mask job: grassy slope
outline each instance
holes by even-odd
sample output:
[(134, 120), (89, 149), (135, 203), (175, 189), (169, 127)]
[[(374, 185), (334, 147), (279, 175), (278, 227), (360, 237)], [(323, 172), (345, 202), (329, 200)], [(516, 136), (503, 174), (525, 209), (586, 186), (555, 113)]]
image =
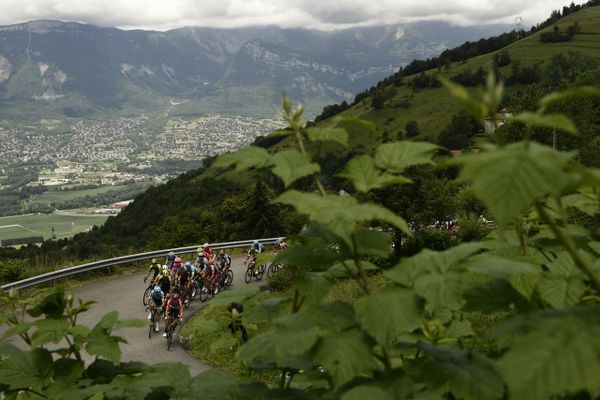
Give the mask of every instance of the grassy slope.
[[(372, 98), (368, 98), (341, 115), (352, 116), (363, 118), (373, 122), (377, 125), (379, 136), (385, 129), (394, 134), (403, 129), (408, 120), (416, 120), (423, 136), (436, 137), (441, 130), (448, 125), (453, 115), (459, 113), (462, 109), (459, 103), (453, 99), (445, 88), (427, 89), (416, 91), (407, 86), (396, 87), (397, 92), (396, 96), (388, 101), (383, 110), (375, 110), (370, 106)], [(553, 55), (564, 54), (570, 51), (577, 51), (586, 56), (600, 58), (600, 6), (586, 8), (571, 14), (560, 20), (557, 24), (563, 32), (568, 26), (577, 21), (582, 29), (581, 34), (576, 35), (572, 41), (560, 43), (542, 43), (539, 39), (540, 33), (552, 30), (552, 26), (505, 47), (513, 60), (518, 60), (523, 64), (547, 63)], [(467, 69), (475, 70), (481, 66), (485, 69), (491, 68), (494, 54), (503, 50), (475, 57), (463, 63), (453, 63), (448, 71), (431, 70), (426, 73), (439, 73), (441, 77), (449, 78)], [(407, 109), (401, 108), (393, 108), (395, 104), (410, 96), (414, 94), (411, 107)], [(359, 135), (351, 138), (350, 146), (371, 141)], [(500, 69), (504, 76), (510, 75), (511, 64)], [(507, 89), (508, 93), (518, 88), (512, 87)], [(408, 82), (413, 77), (406, 77), (404, 81)]]

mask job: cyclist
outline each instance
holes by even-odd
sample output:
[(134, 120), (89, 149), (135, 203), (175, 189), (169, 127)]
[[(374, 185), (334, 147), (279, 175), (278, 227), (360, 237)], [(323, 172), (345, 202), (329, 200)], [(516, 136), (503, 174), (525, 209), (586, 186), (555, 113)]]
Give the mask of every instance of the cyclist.
[(171, 274), (167, 266), (163, 266), (162, 272), (157, 276), (156, 283), (160, 287), (163, 292), (164, 293), (168, 295), (170, 293), (172, 284), (173, 282)]
[(182, 296), (185, 296), (187, 287), (189, 281), (191, 276), (190, 271), (187, 267), (190, 265), (188, 260), (188, 262), (182, 267), (177, 269), (176, 272), (176, 278), (178, 281), (180, 288)]
[(144, 279), (144, 283), (146, 282), (151, 273), (153, 273), (153, 276), (150, 283), (154, 283), (157, 277), (161, 270), (161, 265), (157, 262), (156, 258), (152, 258), (150, 267), (149, 268), (148, 273)]
[(173, 275), (176, 276), (179, 269), (183, 267), (184, 265), (184, 264), (181, 259), (182, 258), (176, 257), (173, 263), (170, 268)]
[(167, 336), (166, 330), (172, 320), (175, 325), (174, 329), (180, 321), (181, 323), (183, 319), (184, 308), (182, 299), (180, 296), (178, 291), (174, 291), (171, 296), (167, 302), (165, 316), (166, 314), (163, 337)]
[(173, 263), (174, 263), (177, 256), (173, 251), (172, 251), (168, 253), (165, 263), (169, 268), (172, 268)]
[[(218, 270), (215, 266), (214, 264), (209, 263), (207, 264), (206, 264), (204, 269), (202, 273), (204, 278), (206, 282), (213, 286), (214, 290), (214, 294), (218, 294), (218, 288), (216, 284), (219, 275), (219, 271)], [(207, 290), (205, 285), (204, 289), (202, 290)]]
[(264, 251), (264, 245), (261, 244), (258, 240), (254, 240), (249, 250), (245, 262), (244, 260), (244, 264), (247, 264), (249, 261), (251, 257), (252, 259), (252, 265), (251, 267), (255, 275), (258, 274), (258, 270), (254, 267), (256, 267), (256, 261), (258, 257), (258, 255)]
[(202, 246), (205, 257), (208, 259), (209, 263), (211, 263), (214, 261), (215, 255), (213, 252), (212, 248), (209, 247), (208, 243), (204, 243)]
[(154, 328), (155, 332), (159, 332), (158, 323), (160, 319), (160, 311), (163, 305), (166, 296), (160, 286), (156, 285), (149, 296), (148, 306), (147, 307), (150, 311), (149, 319), (151, 319), (151, 314), (155, 312), (155, 326)]
[(275, 243), (273, 250), (273, 254), (276, 254), (281, 251), (285, 250), (288, 246), (288, 244), (282, 240), (281, 239), (277, 239), (277, 240)]
[(220, 267), (222, 273), (225, 274), (229, 269), (231, 265), (231, 257), (222, 250), (220, 250), (217, 255), (218, 266)]

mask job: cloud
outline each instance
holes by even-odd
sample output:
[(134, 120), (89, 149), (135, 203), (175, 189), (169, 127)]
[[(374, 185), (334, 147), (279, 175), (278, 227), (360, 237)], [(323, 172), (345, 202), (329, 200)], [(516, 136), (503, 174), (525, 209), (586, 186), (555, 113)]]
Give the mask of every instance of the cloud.
[(2, 0), (1, 25), (13, 24), (36, 19), (51, 19), (89, 23), (106, 26), (116, 26), (124, 28), (142, 28), (163, 30), (185, 26), (237, 27), (246, 26), (275, 25), (283, 27), (301, 27), (323, 29), (345, 28), (355, 26), (390, 24), (423, 20), (443, 20), (462, 25), (482, 24), (503, 22), (510, 23), (518, 16), (523, 18), (526, 26), (538, 23), (547, 18), (553, 9), (559, 9), (568, 3), (564, 0), (431, 0), (427, 1), (391, 0), (225, 0), (209, 1), (187, 0)]

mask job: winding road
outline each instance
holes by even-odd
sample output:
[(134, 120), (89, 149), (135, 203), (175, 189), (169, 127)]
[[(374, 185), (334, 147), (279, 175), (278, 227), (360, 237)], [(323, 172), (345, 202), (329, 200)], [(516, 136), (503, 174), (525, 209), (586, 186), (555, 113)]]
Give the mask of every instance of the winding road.
[[(80, 315), (79, 322), (84, 325), (92, 327), (98, 322), (105, 313), (114, 310), (118, 311), (120, 319), (147, 318), (142, 301), (142, 294), (146, 286), (143, 282), (146, 272), (123, 276), (115, 279), (98, 281), (74, 290), (74, 297), (87, 301), (92, 300), (96, 302), (88, 312)], [(202, 363), (188, 354), (177, 340), (174, 340), (170, 352), (166, 348), (166, 343), (162, 336), (162, 321), (161, 324), (161, 333), (153, 335), (151, 339), (148, 338), (148, 328), (129, 328), (116, 331), (115, 334), (126, 339), (128, 343), (121, 344), (122, 362), (133, 361), (139, 361), (150, 364), (162, 362), (180, 362), (189, 366), (192, 376), (209, 369), (208, 365)], [(245, 285), (244, 278), (245, 267), (243, 263), (244, 256), (232, 257), (232, 268), (234, 272), (234, 281), (232, 288), (239, 287)], [(184, 323), (192, 315), (207, 303), (201, 303), (197, 297), (185, 312)]]

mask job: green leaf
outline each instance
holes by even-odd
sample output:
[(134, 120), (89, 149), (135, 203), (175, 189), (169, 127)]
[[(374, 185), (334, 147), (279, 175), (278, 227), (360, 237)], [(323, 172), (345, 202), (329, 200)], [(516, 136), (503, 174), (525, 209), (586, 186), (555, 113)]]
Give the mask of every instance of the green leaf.
[(106, 332), (110, 332), (115, 326), (118, 320), (118, 311), (111, 311), (103, 316), (93, 329), (95, 331), (99, 331), (101, 330)]
[(416, 329), (421, 325), (421, 305), (416, 295), (412, 290), (397, 287), (386, 289), (373, 295), (359, 299), (355, 305), (356, 315), (358, 320), (364, 329), (382, 345), (387, 346), (400, 332), (411, 332)]
[(58, 318), (62, 317), (67, 304), (63, 287), (60, 286), (53, 289), (40, 301), (32, 308), (27, 311), (30, 316), (36, 318), (44, 314), (52, 318)]
[(438, 390), (440, 394), (452, 393), (454, 398), (473, 399), (499, 399), (504, 397), (504, 386), (499, 372), (493, 361), (477, 353), (433, 346), (420, 342), (417, 346), (420, 350), (429, 355), (421, 370), (425, 383)]
[(565, 251), (549, 265), (550, 272), (542, 281), (539, 288), (540, 295), (545, 302), (556, 308), (564, 308), (572, 306), (578, 303), (580, 298), (586, 292), (586, 287), (582, 279), (582, 275), (572, 259)]
[(55, 380), (60, 381), (64, 383), (72, 383), (77, 381), (83, 374), (85, 370), (85, 366), (83, 361), (76, 360), (67, 358), (59, 358), (54, 363), (54, 368), (55, 372), (54, 377)]
[(404, 286), (414, 288), (417, 294), (426, 299), (433, 309), (444, 307), (454, 310), (460, 309), (464, 303), (463, 293), (467, 286), (465, 278), (466, 267), (460, 264), (471, 255), (484, 249), (486, 245), (481, 243), (474, 242), (470, 243), (464, 243), (442, 252), (433, 251), (426, 249), (414, 256), (405, 259), (391, 270), (385, 273), (387, 277)]
[(303, 154), (294, 149), (277, 152), (272, 158), (272, 161), (274, 165), (272, 172), (283, 180), (285, 187), (287, 187), (296, 180), (313, 174), (320, 171), (320, 168), (318, 164), (311, 162), (311, 157), (307, 154)]
[[(358, 276), (359, 272), (358, 268), (354, 260), (345, 260), (345, 261), (337, 263), (330, 267), (325, 273), (326, 276), (330, 278), (343, 278), (354, 277)], [(361, 266), (364, 271), (376, 271), (380, 269), (374, 264), (370, 262), (366, 261), (361, 261)]]
[(146, 327), (148, 324), (147, 320), (141, 319), (125, 319), (121, 320), (118, 320), (115, 325), (113, 329), (113, 330), (117, 330), (125, 328), (135, 328)]
[(562, 196), (563, 207), (574, 207), (590, 216), (593, 216), (600, 213), (600, 204), (597, 197), (593, 195), (581, 194), (575, 194), (563, 197)]
[(517, 216), (531, 207), (534, 201), (552, 194), (558, 194), (574, 181), (574, 176), (565, 171), (567, 164), (574, 155), (556, 152), (544, 146), (532, 142), (510, 144), (503, 148), (467, 157), (462, 157), (460, 161), (464, 166), (460, 176), (461, 181), (471, 181), (471, 189), (484, 203), (492, 213), (499, 225), (505, 225), (511, 222)]
[(381, 389), (373, 386), (358, 386), (353, 388), (344, 394), (341, 398), (341, 400), (364, 400), (368, 399), (389, 400), (393, 400), (393, 397), (388, 394)]
[(319, 344), (315, 356), (315, 360), (324, 367), (326, 372), (330, 374), (337, 388), (352, 379), (356, 376), (371, 369), (374, 364), (373, 356), (370, 348), (362, 333), (356, 330), (350, 330), (327, 336), (322, 339)]
[(278, 324), (284, 327), (296, 330), (300, 330), (304, 329), (308, 326), (317, 326), (321, 331), (335, 333), (344, 331), (356, 325), (354, 310), (349, 304), (336, 301), (337, 302), (315, 304), (311, 304), (305, 312), (290, 314), (284, 316), (278, 320)]
[(541, 114), (529, 112), (524, 112), (510, 118), (510, 121), (515, 121), (523, 123), (529, 126), (536, 126), (549, 128), (553, 128), (575, 135), (578, 133), (577, 129), (573, 122), (567, 117), (561, 114)]
[(36, 321), (35, 325), (38, 329), (32, 336), (32, 346), (35, 347), (48, 343), (57, 343), (65, 338), (68, 332), (70, 325), (66, 319), (57, 319), (48, 318)]
[(388, 143), (380, 145), (377, 150), (375, 158), (375, 164), (382, 169), (394, 173), (401, 173), (408, 168), (416, 165), (429, 164), (434, 164), (432, 158), (439, 146), (431, 143), (421, 142), (402, 141), (400, 142)]
[(584, 86), (566, 90), (561, 92), (554, 92), (550, 94), (545, 96), (540, 100), (540, 104), (543, 109), (546, 109), (551, 106), (558, 102), (569, 100), (576, 98), (589, 97), (596, 97), (600, 96), (600, 89), (595, 87), (588, 86)]
[(336, 234), (345, 240), (351, 245), (350, 236), (354, 228), (357, 223), (365, 222), (376, 220), (388, 223), (410, 234), (410, 231), (405, 221), (400, 217), (383, 207), (369, 203), (359, 203), (354, 197), (344, 197), (333, 195), (322, 196), (310, 193), (304, 193), (294, 190), (289, 190), (273, 200), (277, 203), (287, 204), (293, 206), (299, 213), (308, 215), (311, 220), (319, 222), (326, 225)]
[(306, 130), (308, 138), (312, 141), (333, 141), (341, 144), (347, 147), (348, 135), (346, 129), (342, 128), (310, 128)]
[(460, 101), (466, 108), (469, 113), (477, 120), (482, 121), (489, 111), (481, 101), (476, 100), (471, 97), (469, 93), (464, 87), (442, 77), (437, 77), (440, 81), (452, 95)]
[(356, 244), (356, 254), (363, 256), (371, 255), (381, 257), (388, 257), (392, 251), (392, 237), (389, 233), (376, 230), (362, 229), (358, 229), (353, 232), (353, 237)]
[(467, 320), (463, 320), (453, 319), (448, 327), (446, 331), (446, 337), (455, 338), (460, 338), (468, 336), (474, 336), (475, 334), (472, 328), (471, 322)]
[(25, 333), (35, 324), (27, 322), (23, 322), (11, 327), (5, 331), (2, 335), (2, 339), (6, 339)]
[(551, 395), (562, 395), (566, 392), (575, 393), (581, 390), (586, 390), (591, 393), (597, 390), (600, 373), (600, 307), (594, 306), (572, 308), (561, 312), (553, 311), (539, 311), (533, 314), (516, 317), (500, 326), (497, 331), (497, 335), (511, 335), (512, 345), (499, 361), (511, 398), (547, 398)]
[(209, 302), (209, 306), (213, 307), (227, 305), (233, 302), (242, 303), (255, 296), (260, 292), (260, 287), (253, 285), (246, 285), (233, 290), (229, 290), (219, 293), (219, 295), (214, 298)]
[(273, 363), (280, 367), (298, 367), (303, 357), (315, 344), (319, 337), (319, 331), (314, 327), (303, 330), (280, 328), (276, 328), (252, 338), (239, 349), (236, 356), (248, 363), (268, 364)]
[(211, 166), (217, 168), (225, 169), (235, 165), (237, 171), (254, 168), (259, 169), (268, 167), (273, 164), (271, 155), (265, 149), (254, 146), (248, 146), (240, 149), (233, 153), (229, 154), (220, 155)]
[(312, 273), (304, 272), (297, 276), (294, 281), (294, 288), (298, 290), (300, 295), (310, 302), (318, 302), (328, 294), (331, 287), (330, 283), (322, 273)]
[(366, 155), (362, 155), (354, 158), (347, 164), (343, 172), (337, 175), (351, 180), (358, 191), (367, 192), (371, 190), (394, 184), (405, 184), (413, 182), (410, 179), (380, 171), (375, 167), (375, 163), (371, 157)]

